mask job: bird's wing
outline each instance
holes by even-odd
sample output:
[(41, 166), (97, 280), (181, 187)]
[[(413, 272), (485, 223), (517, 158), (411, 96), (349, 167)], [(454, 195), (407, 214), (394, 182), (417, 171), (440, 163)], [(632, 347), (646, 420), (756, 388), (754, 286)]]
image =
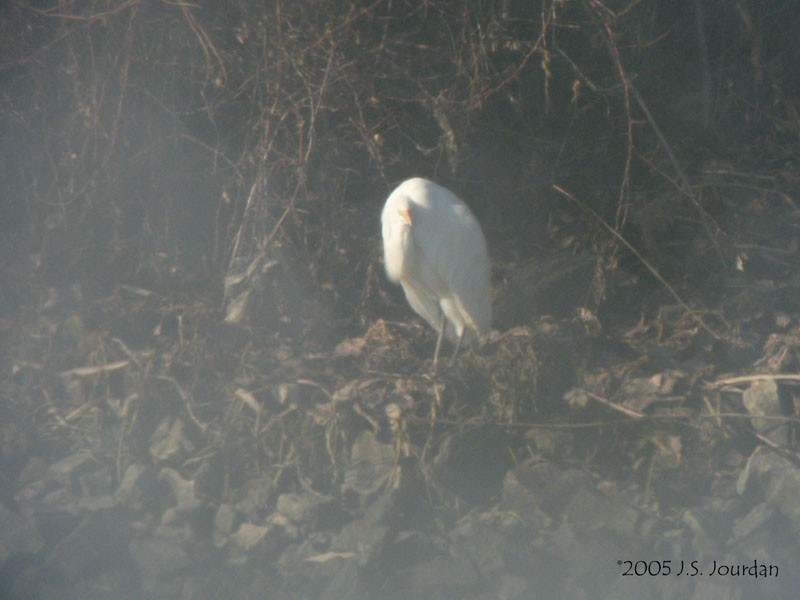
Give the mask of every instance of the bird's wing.
[(425, 259), (417, 262), (426, 265), (430, 272), (423, 274), (425, 282), (438, 298), (449, 298), (459, 309), (470, 328), (480, 335), (487, 332), (491, 324), (490, 270), (485, 239), (478, 222), (466, 206), (444, 188), (440, 188), (449, 195), (435, 198), (422, 207), (412, 227), (415, 243)]
[(438, 333), (441, 328), (441, 314), (437, 298), (431, 295), (428, 289), (424, 289), (418, 285), (414, 285), (409, 282), (404, 281), (402, 284), (408, 303), (415, 312), (427, 321), (430, 326)]

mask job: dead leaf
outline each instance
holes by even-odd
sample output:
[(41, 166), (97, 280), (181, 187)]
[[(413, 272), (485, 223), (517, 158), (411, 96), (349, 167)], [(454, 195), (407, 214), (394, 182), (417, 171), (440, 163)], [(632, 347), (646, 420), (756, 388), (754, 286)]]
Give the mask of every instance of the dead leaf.
[(103, 365), (76, 368), (61, 372), (61, 376), (67, 377), (72, 376), (77, 376), (79, 377), (95, 375), (99, 373), (108, 372), (120, 369), (125, 367), (130, 363), (129, 359)]
[(347, 558), (347, 559), (355, 557), (357, 553), (351, 552), (336, 552), (332, 551), (321, 554), (309, 557), (305, 559), (306, 562), (323, 563), (327, 562), (336, 558)]

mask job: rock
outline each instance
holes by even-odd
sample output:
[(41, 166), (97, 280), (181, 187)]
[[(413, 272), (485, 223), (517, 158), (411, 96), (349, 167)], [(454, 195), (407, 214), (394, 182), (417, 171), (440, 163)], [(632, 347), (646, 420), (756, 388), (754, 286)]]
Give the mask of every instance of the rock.
[(389, 580), (389, 587), (409, 598), (457, 598), (474, 597), (475, 593), (481, 589), (482, 583), (476, 571), (468, 561), (458, 559), (452, 556), (442, 554), (416, 563), (407, 568), (398, 569)]
[(330, 546), (330, 539), (324, 534), (316, 533), (318, 534), (312, 534), (299, 542), (286, 545), (282, 550), (277, 563), (281, 570), (288, 573), (294, 573), (300, 575), (308, 572), (309, 568), (316, 564), (327, 562), (327, 560), (317, 560), (320, 555), (340, 554), (329, 552)]
[(194, 516), (198, 511), (204, 507), (204, 503), (195, 495), (194, 481), (183, 479), (179, 473), (174, 469), (165, 466), (159, 473), (158, 480), (167, 483), (173, 494), (176, 504), (173, 508), (175, 518), (188, 517)]
[(582, 531), (605, 530), (625, 538), (636, 536), (636, 528), (641, 514), (638, 510), (628, 505), (619, 497), (611, 497), (586, 487), (581, 487), (568, 499), (564, 514), (564, 518), (576, 524)]
[(82, 497), (92, 497), (107, 496), (111, 494), (113, 487), (113, 480), (111, 471), (108, 467), (104, 466), (95, 465), (95, 468), (86, 473), (78, 474), (78, 486)]
[(286, 574), (284, 587), (292, 592), (285, 597), (298, 598), (347, 598), (352, 597), (353, 590), (357, 588), (360, 580), (359, 571), (350, 553), (329, 551), (330, 541), (325, 535), (314, 535), (299, 543), (290, 545), (282, 552), (278, 561), (281, 571)]
[(77, 487), (79, 483), (79, 477), (88, 473), (96, 469), (98, 465), (95, 459), (87, 452), (78, 452), (63, 459), (51, 465), (48, 470), (48, 476), (55, 481), (67, 487)]
[(784, 417), (778, 393), (777, 383), (773, 380), (764, 380), (755, 383), (743, 393), (744, 406), (752, 417), (751, 421), (754, 428), (757, 432), (771, 441), (777, 446), (784, 447), (788, 445), (789, 439), (789, 425), (787, 421), (769, 417)]
[(472, 513), (462, 519), (456, 528), (450, 535), (450, 550), (454, 555), (471, 563), (482, 578), (497, 581), (501, 575), (509, 571), (509, 556), (513, 562), (523, 561), (528, 553), (511, 538), (497, 530), (493, 516), (486, 514)]
[(501, 428), (489, 425), (452, 433), (444, 439), (435, 458), (432, 462), (434, 471), (438, 480), (456, 493), (473, 502), (485, 502), (500, 492), (503, 479), (507, 469), (512, 464), (511, 457), (508, 453), (505, 434)]
[(214, 525), (216, 530), (225, 534), (230, 534), (234, 529), (238, 515), (234, 506), (227, 503), (222, 503), (217, 509), (214, 518)]
[(739, 495), (748, 498), (755, 498), (761, 493), (765, 480), (767, 480), (772, 472), (784, 469), (784, 461), (777, 455), (759, 446), (751, 454), (747, 462), (737, 478), (736, 490)]
[(153, 507), (163, 495), (158, 489), (158, 482), (152, 468), (139, 463), (134, 463), (127, 467), (119, 484), (114, 493), (114, 499), (117, 504), (136, 510), (145, 510)]
[(683, 512), (681, 516), (681, 520), (688, 528), (692, 534), (692, 540), (691, 547), (695, 556), (704, 557), (712, 557), (720, 551), (720, 541), (715, 539), (707, 529), (705, 521), (698, 513), (699, 511), (690, 509)]
[(359, 570), (355, 562), (345, 559), (338, 559), (337, 562), (332, 562), (331, 565), (333, 572), (331, 577), (327, 578), (328, 583), (318, 596), (322, 600), (362, 600), (370, 597), (365, 590), (359, 575)]
[(52, 488), (55, 483), (42, 481), (28, 485), (14, 497), (21, 513), (33, 523), (48, 545), (56, 542), (64, 533), (72, 530), (78, 526), (82, 518), (78, 507), (79, 497), (65, 487)]
[(115, 600), (140, 600), (142, 596), (138, 574), (127, 564), (123, 566), (105, 568), (96, 574), (88, 574), (75, 582), (74, 591), (75, 598), (81, 600), (107, 600), (111, 598)]
[(45, 480), (48, 469), (47, 463), (42, 458), (34, 457), (27, 461), (17, 477), (17, 486), (24, 487), (32, 483)]
[(244, 515), (248, 518), (256, 520), (262, 517), (272, 498), (276, 487), (273, 479), (268, 477), (264, 477), (259, 479), (254, 479), (246, 483), (246, 491), (243, 498), (236, 504), (236, 508)]
[(762, 502), (757, 505), (746, 515), (740, 519), (736, 520), (733, 529), (733, 534), (734, 540), (739, 541), (743, 540), (757, 531), (764, 529), (777, 515), (777, 511), (766, 502)]
[[(733, 520), (737, 514), (741, 514), (740, 499), (735, 497), (718, 496), (706, 498), (701, 505), (684, 510), (680, 520), (692, 535), (691, 548), (693, 556), (703, 558), (713, 558), (730, 543)], [(675, 558), (679, 558), (679, 553), (675, 553)], [(722, 490), (717, 493), (722, 494)], [(733, 493), (731, 489), (729, 493)]]
[(32, 460), (30, 456), (34, 449), (34, 438), (29, 426), (4, 418), (0, 430), (0, 465), (5, 476), (11, 477), (11, 473), (16, 473), (22, 468), (27, 468)]
[(248, 551), (263, 539), (271, 530), (272, 526), (261, 526), (250, 523), (242, 523), (235, 533), (230, 538), (231, 542), (244, 551)]
[(291, 522), (298, 525), (306, 525), (313, 528), (327, 512), (334, 507), (333, 497), (313, 494), (309, 492), (304, 493), (292, 493), (282, 494), (278, 497), (276, 509), (278, 513), (282, 515)]
[(106, 494), (105, 495), (93, 496), (87, 496), (81, 497), (77, 504), (77, 508), (83, 511), (92, 512), (109, 509), (116, 505), (113, 496)]
[(175, 572), (188, 567), (191, 563), (191, 559), (178, 541), (166, 539), (146, 538), (148, 539), (135, 539), (130, 542), (129, 547), (130, 556), (143, 572), (146, 578), (154, 578)]
[(226, 563), (233, 565), (241, 565), (248, 561), (252, 561), (261, 564), (265, 562), (274, 562), (278, 550), (285, 543), (285, 539), (280, 528), (275, 525), (261, 525), (244, 521), (234, 533), (229, 536), (226, 551)]
[(541, 585), (546, 592), (543, 596), (550, 597), (580, 598), (601, 597), (615, 597), (610, 593), (614, 584), (619, 581), (620, 568), (615, 564), (619, 557), (638, 556), (641, 551), (637, 548), (634, 540), (622, 540), (606, 532), (600, 531), (588, 533), (570, 523), (564, 523), (554, 531), (533, 540), (532, 545), (535, 559), (528, 565), (527, 572), (531, 573), (537, 586)]
[(30, 512), (32, 505), (43, 497), (47, 493), (53, 490), (55, 486), (42, 479), (30, 483), (18, 490), (14, 495), (13, 500), (17, 506), (22, 507), (25, 512)]
[(56, 514), (60, 513), (73, 515), (77, 514), (77, 508), (79, 497), (71, 491), (65, 488), (59, 488), (45, 494), (35, 503), (31, 506), (30, 505), (24, 508), (32, 508), (41, 514), (42, 513)]
[(386, 489), (397, 466), (396, 450), (392, 444), (386, 444), (379, 442), (375, 434), (371, 431), (365, 431), (358, 436), (351, 450), (351, 460), (345, 473), (341, 489), (344, 502), (347, 506), (364, 506), (380, 491)]
[(161, 462), (172, 461), (192, 452), (195, 444), (188, 438), (184, 421), (174, 416), (166, 416), (161, 421), (150, 438), (149, 451), (154, 460)]
[(123, 560), (130, 532), (130, 515), (124, 510), (113, 508), (88, 513), (78, 526), (68, 532), (52, 548), (47, 557), (47, 564), (61, 572), (70, 581), (74, 581), (86, 572), (96, 568), (100, 564), (106, 565)]
[(789, 460), (760, 445), (751, 455), (737, 482), (737, 492), (741, 495), (766, 501), (780, 513), (787, 521), (792, 530), (796, 533), (800, 533), (800, 479), (800, 470)]
[(355, 562), (360, 566), (370, 568), (378, 564), (385, 546), (389, 542), (392, 528), (387, 521), (388, 514), (395, 505), (397, 498), (397, 493), (394, 491), (386, 493), (368, 507), (363, 517), (354, 520), (346, 524), (333, 538), (330, 545), (331, 550), (346, 553), (353, 553)]
[(1, 570), (10, 559), (25, 557), (38, 553), (44, 547), (44, 542), (40, 534), (28, 519), (0, 503), (0, 568)]
[(39, 564), (28, 564), (21, 567), (17, 566), (12, 572), (3, 572), (4, 577), (0, 584), (0, 593), (2, 598), (12, 600), (85, 600), (72, 591), (72, 585), (64, 581), (63, 576), (58, 571)]
[(700, 580), (696, 584), (692, 600), (742, 600), (742, 595), (741, 590), (732, 589), (730, 586), (717, 582)]
[(573, 469), (564, 469), (550, 462), (527, 462), (519, 465), (508, 472), (503, 480), (502, 505), (504, 510), (519, 512), (529, 525), (548, 526), (552, 517), (560, 515), (567, 500), (580, 488), (594, 487), (592, 479), (583, 472)]
[(248, 573), (240, 570), (234, 570), (220, 565), (207, 568), (195, 569), (180, 578), (182, 586), (177, 598), (188, 600), (212, 599), (249, 600), (272, 598), (277, 597), (270, 593), (270, 589), (262, 584), (259, 589), (248, 590), (248, 584), (252, 585), (251, 581), (252, 577), (248, 577)]
[(501, 577), (501, 583), (497, 592), (497, 596), (498, 600), (527, 600), (534, 596), (534, 591), (531, 582), (520, 576), (506, 574)]

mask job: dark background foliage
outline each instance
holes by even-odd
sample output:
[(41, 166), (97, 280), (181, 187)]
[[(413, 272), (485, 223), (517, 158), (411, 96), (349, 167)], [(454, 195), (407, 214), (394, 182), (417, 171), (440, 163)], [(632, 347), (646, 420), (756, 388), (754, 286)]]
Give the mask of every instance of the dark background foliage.
[[(796, 159), (797, 29), (793, 2), (504, 2), (237, 2), (192, 4), (159, 2), (5, 3), (0, 16), (2, 31), (1, 182), (4, 192), (2, 223), (5, 255), (28, 261), (46, 279), (88, 278), (96, 282), (169, 280), (211, 283), (224, 272), (254, 182), (261, 182), (254, 200), (260, 236), (272, 230), (286, 207), (292, 205), (277, 235), (288, 243), (317, 290), (336, 289), (334, 304), (341, 315), (354, 312), (369, 268), (376, 258), (377, 220), (382, 200), (393, 184), (412, 174), (428, 176), (454, 188), (472, 204), (487, 229), (498, 262), (534, 255), (554, 211), (583, 213), (550, 186), (561, 185), (638, 244), (652, 244), (650, 258), (667, 271), (681, 271), (685, 265), (662, 264), (664, 236), (725, 235), (732, 207), (720, 199), (713, 172), (752, 174), (746, 184), (782, 189), (781, 174)], [(687, 197), (658, 202), (657, 196), (688, 184)], [(721, 250), (729, 260), (737, 251), (728, 244)], [(766, 169), (777, 185), (757, 179)], [(705, 216), (692, 204), (703, 201)]]

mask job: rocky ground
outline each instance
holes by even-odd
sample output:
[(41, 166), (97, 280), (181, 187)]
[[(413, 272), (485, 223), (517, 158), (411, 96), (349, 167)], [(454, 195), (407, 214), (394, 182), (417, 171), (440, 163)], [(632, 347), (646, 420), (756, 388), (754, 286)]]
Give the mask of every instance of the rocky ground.
[[(796, 453), (796, 375), (781, 375), (795, 362), (800, 321), (787, 313), (765, 309), (761, 325), (771, 319), (773, 332), (734, 353), (681, 308), (666, 306), (625, 330), (609, 331), (588, 310), (561, 317), (545, 316), (495, 332), (480, 353), (467, 352), (449, 371), (429, 372), (433, 335), (420, 322), (375, 320), (361, 336), (344, 337), (329, 352), (311, 352), (290, 338), (227, 322), (205, 297), (125, 287), (95, 298), (74, 287), (42, 290), (20, 319), (2, 325), (5, 340), (0, 561), (3, 598), (333, 598), (791, 598), (799, 587), (800, 475)], [(769, 307), (789, 284), (763, 287)]]

